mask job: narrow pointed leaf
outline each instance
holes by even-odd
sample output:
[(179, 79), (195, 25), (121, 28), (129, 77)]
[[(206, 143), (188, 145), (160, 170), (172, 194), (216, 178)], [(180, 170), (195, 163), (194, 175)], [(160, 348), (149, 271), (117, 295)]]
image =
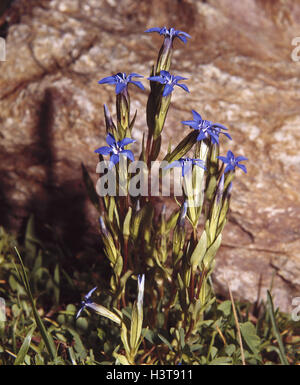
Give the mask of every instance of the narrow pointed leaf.
[(17, 248), (15, 246), (15, 250), (19, 260), (21, 267), (21, 272), (18, 271), (19, 274), (23, 283), (28, 297), (31, 304), (35, 320), (45, 344), (48, 351), (48, 352), (54, 361), (55, 360), (57, 356), (55, 345), (53, 339), (51, 335), (46, 329), (43, 322), (42, 321), (35, 305), (35, 304), (31, 291), (28, 279), (22, 259)]
[(18, 365), (23, 364), (26, 355), (30, 346), (31, 341), (33, 333), (36, 328), (36, 325), (34, 325), (29, 331), (26, 336), (18, 353), (16, 358), (14, 362), (14, 365)]
[(182, 140), (174, 150), (163, 159), (169, 162), (169, 163), (175, 160), (177, 160), (183, 157), (193, 146), (196, 142), (197, 141), (198, 131), (194, 130)]
[(191, 256), (191, 261), (192, 269), (195, 271), (200, 264), (206, 252), (207, 246), (207, 238), (206, 231), (204, 230), (200, 239), (198, 243)]

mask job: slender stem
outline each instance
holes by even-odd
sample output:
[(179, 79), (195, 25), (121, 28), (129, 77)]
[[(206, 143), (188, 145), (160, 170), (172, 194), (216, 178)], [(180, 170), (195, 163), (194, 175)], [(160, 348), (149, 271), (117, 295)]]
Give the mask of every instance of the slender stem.
[(192, 269), (191, 268), (191, 272), (190, 287), (189, 295), (190, 297), (190, 301), (193, 301), (194, 295), (194, 289), (195, 279), (195, 275)]
[(123, 274), (126, 273), (127, 269), (128, 257), (128, 239), (124, 239), (124, 253), (123, 270)]
[(239, 341), (241, 353), (242, 363), (244, 365), (246, 365), (245, 360), (243, 345), (242, 340), (239, 323), (238, 320), (237, 315), (233, 298), (230, 286), (228, 282), (227, 283), (228, 287), (231, 301), (234, 315), (235, 322), (236, 324)]
[(186, 342), (191, 333), (193, 329), (194, 324), (194, 320), (191, 320), (188, 331), (187, 332), (185, 336), (185, 340)]

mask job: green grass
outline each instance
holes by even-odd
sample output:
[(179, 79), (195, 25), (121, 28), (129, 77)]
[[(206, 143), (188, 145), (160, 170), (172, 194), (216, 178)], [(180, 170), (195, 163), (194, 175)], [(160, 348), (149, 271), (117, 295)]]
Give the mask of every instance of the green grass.
[[(53, 364), (72, 365), (116, 364), (116, 353), (122, 353), (119, 327), (108, 320), (87, 311), (76, 321), (75, 316), (81, 298), (93, 285), (101, 287), (95, 300), (103, 305), (109, 306), (104, 280), (101, 280), (101, 264), (75, 263), (70, 267), (64, 262), (70, 258), (58, 243), (44, 244), (35, 237), (34, 224), (31, 217), (22, 243), (18, 244), (13, 236), (0, 227), (0, 296), (4, 298), (6, 303), (6, 322), (0, 322), (0, 365), (22, 364), (29, 365)], [(268, 293), (268, 302), (257, 304), (235, 302), (235, 306), (241, 333), (243, 350), (246, 364), (262, 365), (269, 364), (300, 364), (300, 322), (294, 322), (289, 315), (273, 309), (272, 296)], [(231, 301), (226, 299), (217, 299), (206, 312), (199, 333), (201, 337), (196, 344), (186, 346), (182, 328), (176, 332), (180, 343), (180, 356), (183, 363), (214, 364), (242, 364), (242, 353)], [(140, 359), (140, 363), (151, 363), (149, 356), (160, 357), (163, 351), (166, 358), (164, 363), (173, 363), (174, 352), (168, 331), (163, 330), (163, 312), (161, 313), (161, 329), (153, 331), (143, 329), (144, 337), (143, 347), (145, 354)], [(123, 310), (130, 318), (130, 308)], [(82, 260), (88, 254), (82, 252)], [(154, 363), (161, 363), (158, 358)]]

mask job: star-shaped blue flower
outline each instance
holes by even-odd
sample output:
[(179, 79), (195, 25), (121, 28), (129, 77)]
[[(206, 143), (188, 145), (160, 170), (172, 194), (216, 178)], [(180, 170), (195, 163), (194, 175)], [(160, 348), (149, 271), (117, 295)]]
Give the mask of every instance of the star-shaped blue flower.
[(161, 35), (163, 35), (168, 38), (172, 40), (176, 37), (177, 37), (184, 43), (188, 42), (187, 41), (187, 38), (191, 38), (191, 37), (188, 33), (178, 30), (173, 29), (175, 28), (170, 28), (168, 29), (165, 27), (160, 28), (156, 27), (148, 29), (144, 32), (148, 33), (151, 32), (157, 32)]
[(205, 164), (203, 160), (198, 159), (186, 158), (179, 158), (181, 159), (172, 162), (163, 169), (169, 169), (175, 167), (181, 167), (182, 169), (182, 175), (183, 177), (191, 171), (193, 165), (196, 165), (203, 168), (205, 171), (206, 169)]
[(131, 83), (137, 86), (143, 90), (145, 90), (144, 86), (143, 85), (140, 81), (136, 81), (132, 80), (132, 77), (137, 77), (142, 78), (143, 76), (136, 73), (132, 73), (127, 76), (126, 73), (120, 73), (122, 72), (118, 73), (118, 74), (104, 78), (97, 83), (102, 84), (111, 84), (116, 85), (115, 91), (117, 95), (119, 94), (126, 89), (129, 83)]
[(227, 128), (221, 124), (212, 122), (207, 120), (203, 120), (200, 114), (193, 110), (192, 111), (193, 116), (194, 120), (182, 121), (183, 125), (187, 125), (196, 130), (199, 130), (199, 134), (196, 141), (200, 141), (207, 138), (211, 137), (212, 143), (215, 144), (219, 144), (219, 135), (220, 133), (225, 135), (226, 136), (231, 140), (232, 140), (231, 136), (227, 133), (221, 131), (223, 130), (227, 130)]
[(178, 84), (178, 81), (188, 79), (180, 76), (174, 76), (172, 75), (167, 71), (162, 70), (158, 76), (152, 76), (148, 78), (148, 80), (153, 81), (155, 81), (165, 85), (163, 93), (163, 97), (168, 96), (173, 90), (175, 85), (180, 87), (186, 91), (187, 92), (189, 92), (188, 87), (184, 84)]
[(84, 296), (84, 300), (81, 302), (81, 306), (79, 310), (76, 315), (76, 319), (79, 318), (79, 317), (81, 313), (86, 307), (90, 307), (90, 308), (94, 309), (93, 303), (91, 299), (92, 294), (97, 288), (98, 287), (94, 287), (93, 289), (89, 291), (89, 293)]
[(124, 138), (123, 140), (116, 142), (115, 138), (114, 137), (111, 133), (108, 133), (106, 140), (106, 141), (109, 146), (104, 146), (99, 148), (95, 150), (95, 153), (98, 153), (102, 155), (110, 155), (111, 167), (119, 162), (120, 158), (119, 159), (120, 154), (125, 156), (132, 161), (134, 161), (134, 156), (131, 150), (125, 150), (124, 147), (134, 142), (135, 142), (135, 140), (128, 138)]
[(239, 156), (235, 157), (233, 153), (229, 150), (226, 157), (220, 156), (217, 157), (225, 164), (227, 164), (224, 173), (231, 171), (231, 170), (234, 171), (236, 167), (238, 167), (242, 169), (246, 174), (247, 172), (247, 170), (245, 165), (241, 164), (238, 163), (242, 161), (248, 160), (247, 158), (243, 156)]

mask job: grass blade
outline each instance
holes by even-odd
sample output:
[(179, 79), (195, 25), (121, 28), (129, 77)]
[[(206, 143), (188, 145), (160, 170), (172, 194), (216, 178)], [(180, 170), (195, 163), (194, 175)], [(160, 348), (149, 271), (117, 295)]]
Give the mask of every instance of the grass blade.
[(284, 347), (279, 330), (276, 321), (275, 316), (274, 307), (271, 294), (270, 293), (268, 289), (267, 294), (267, 306), (271, 320), (274, 332), (275, 335), (278, 342), (279, 350), (280, 355), (279, 353), (280, 360), (283, 365), (289, 365), (289, 363), (286, 357), (286, 355)]
[(231, 300), (234, 317), (237, 330), (238, 337), (239, 341), (241, 354), (242, 364), (245, 365), (246, 365), (244, 351), (243, 346), (241, 333), (237, 315), (233, 297), (228, 281), (227, 283), (229, 291), (230, 299)]
[(20, 349), (14, 362), (14, 365), (20, 365), (24, 362), (25, 358), (26, 355), (30, 346), (31, 341), (33, 333), (36, 328), (36, 323), (29, 331), (26, 336)]
[(43, 339), (48, 352), (54, 361), (56, 358), (56, 350), (54, 342), (51, 335), (48, 333), (44, 325), (36, 308), (34, 300), (31, 291), (28, 279), (22, 259), (19, 253), (17, 248), (15, 246), (15, 250), (19, 260), (21, 267), (21, 272), (17, 269), (22, 281), (32, 307), (33, 312), (36, 323), (40, 331), (41, 335)]

